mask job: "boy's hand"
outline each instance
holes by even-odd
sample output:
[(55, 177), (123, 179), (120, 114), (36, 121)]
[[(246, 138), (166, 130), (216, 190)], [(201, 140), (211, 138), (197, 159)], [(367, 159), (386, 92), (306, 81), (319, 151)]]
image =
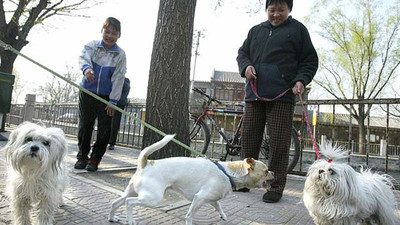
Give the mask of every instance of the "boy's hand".
[(105, 109), (107, 111), (107, 115), (111, 117), (114, 115), (115, 110), (111, 107), (107, 105)]
[(85, 72), (85, 77), (86, 81), (90, 82), (94, 81), (94, 73), (93, 69), (89, 68), (90, 69), (86, 69)]

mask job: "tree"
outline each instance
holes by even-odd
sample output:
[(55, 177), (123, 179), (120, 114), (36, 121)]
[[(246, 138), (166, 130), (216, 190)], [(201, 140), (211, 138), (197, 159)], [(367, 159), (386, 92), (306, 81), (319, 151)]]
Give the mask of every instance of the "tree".
[[(189, 112), (188, 108), (189, 102), (189, 89), (190, 69), (192, 38), (196, 0), (180, 0), (176, 1), (166, 0), (160, 0), (160, 3), (151, 59), (148, 85), (146, 107), (146, 122), (167, 133), (176, 133), (176, 139), (187, 144), (189, 143)], [(153, 158), (164, 158), (166, 157), (187, 155), (190, 153), (181, 148), (176, 145), (170, 144), (166, 148), (153, 154)], [(145, 147), (161, 139), (159, 135), (147, 128), (144, 130), (143, 146)]]
[(13, 87), (12, 96), (12, 102), (13, 104), (17, 104), (19, 97), (21, 93), (25, 87), (26, 86), (26, 82), (22, 79), (19, 73), (14, 69), (12, 74), (14, 74), (15, 78)]
[[(397, 77), (397, 69), (400, 64), (400, 39), (399, 29), (400, 21), (399, 0), (394, 4), (384, 5), (383, 1), (369, 0), (358, 0), (350, 2), (340, 0), (338, 1), (316, 1), (309, 19), (319, 19), (319, 34), (328, 44), (318, 50), (320, 57), (320, 70), (314, 81), (336, 99), (374, 99), (382, 96), (389, 83)], [(343, 105), (359, 123), (359, 134), (360, 152), (365, 153), (364, 147), (365, 135), (365, 120), (370, 112), (371, 108), (364, 104)]]
[[(2, 0), (0, 2), (0, 39), (14, 48), (19, 51), (30, 42), (27, 39), (30, 30), (36, 25), (43, 24), (45, 20), (55, 16), (80, 16), (73, 13), (77, 11), (88, 8), (94, 5), (100, 4), (104, 1), (96, 0), (58, 0), (54, 1), (44, 0), (21, 0), (17, 1), (11, 0), (6, 1)], [(0, 58), (1, 56), (0, 69), (1, 72), (10, 73), (12, 72), (14, 62), (16, 59), (17, 55), (0, 47)], [(8, 16), (9, 20), (7, 23), (7, 17)]]
[[(40, 86), (40, 93), (42, 93), (44, 102), (46, 103), (50, 103), (53, 105), (63, 103), (78, 102), (78, 90), (69, 84), (58, 78), (52, 77), (51, 82), (46, 82), (44, 86)], [(81, 73), (77, 72), (67, 66), (67, 73), (63, 76), (73, 82), (77, 82), (82, 76)]]

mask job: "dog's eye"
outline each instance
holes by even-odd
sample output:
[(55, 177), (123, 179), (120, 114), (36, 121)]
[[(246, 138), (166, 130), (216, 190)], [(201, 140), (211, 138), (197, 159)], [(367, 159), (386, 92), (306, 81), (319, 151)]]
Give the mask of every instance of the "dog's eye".
[(330, 175), (333, 175), (337, 173), (332, 169), (331, 168), (327, 170), (332, 174)]
[(26, 137), (25, 143), (33, 141), (33, 138), (32, 137), (28, 137), (27, 139)]
[(43, 145), (47, 146), (51, 144), (50, 143), (49, 141), (43, 141), (43, 143), (42, 141)]

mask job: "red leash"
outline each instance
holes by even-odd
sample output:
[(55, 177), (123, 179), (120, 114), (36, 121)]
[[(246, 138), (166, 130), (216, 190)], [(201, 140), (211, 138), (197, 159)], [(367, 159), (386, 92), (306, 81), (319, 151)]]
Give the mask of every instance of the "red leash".
[(312, 140), (313, 145), (316, 155), (317, 159), (321, 159), (321, 156), (320, 156), (316, 141), (312, 132), (310, 124), (308, 117), (303, 101), (301, 94), (298, 94), (299, 98), (301, 102), (302, 107), (306, 122), (309, 133)]
[[(298, 94), (299, 98), (301, 102), (302, 107), (306, 122), (309, 133), (312, 140), (314, 149), (316, 154), (317, 159), (321, 159), (316, 141), (312, 132), (311, 126), (309, 121), (308, 117), (303, 101), (301, 94)], [(256, 86), (256, 80), (250, 80), (251, 87), (253, 92), (256, 96), (258, 98), (264, 101), (272, 101), (276, 100), (280, 98), (290, 90), (292, 88), (289, 88), (274, 98), (272, 99), (261, 97), (258, 94)]]
[(257, 88), (257, 84), (256, 82), (258, 81), (251, 79), (253, 80), (250, 80), (251, 87), (253, 92), (256, 96), (258, 98), (264, 101), (272, 101), (276, 100), (280, 98), (290, 90), (292, 88), (289, 88), (274, 98), (272, 99), (261, 97), (258, 95)]

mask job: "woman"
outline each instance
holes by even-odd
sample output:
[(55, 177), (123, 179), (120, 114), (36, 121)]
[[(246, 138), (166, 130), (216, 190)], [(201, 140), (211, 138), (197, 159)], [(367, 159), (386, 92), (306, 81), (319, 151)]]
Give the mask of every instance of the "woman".
[(289, 158), (289, 151), (291, 139), (291, 131), (295, 99), (295, 95), (303, 94), (305, 86), (311, 82), (318, 68), (318, 57), (312, 43), (307, 29), (303, 24), (289, 16), (293, 5), (293, 0), (266, 0), (266, 9), (268, 20), (251, 28), (246, 39), (238, 52), (237, 60), (241, 76), (246, 78), (245, 109), (242, 136), (242, 157), (252, 157), (257, 159), (262, 141), (262, 137), (265, 125), (267, 122), (270, 139), (270, 147), (269, 170), (274, 172), (274, 179), (271, 184), (271, 188), (264, 194), (263, 201), (271, 203), (280, 201), (286, 182), (287, 169)]

